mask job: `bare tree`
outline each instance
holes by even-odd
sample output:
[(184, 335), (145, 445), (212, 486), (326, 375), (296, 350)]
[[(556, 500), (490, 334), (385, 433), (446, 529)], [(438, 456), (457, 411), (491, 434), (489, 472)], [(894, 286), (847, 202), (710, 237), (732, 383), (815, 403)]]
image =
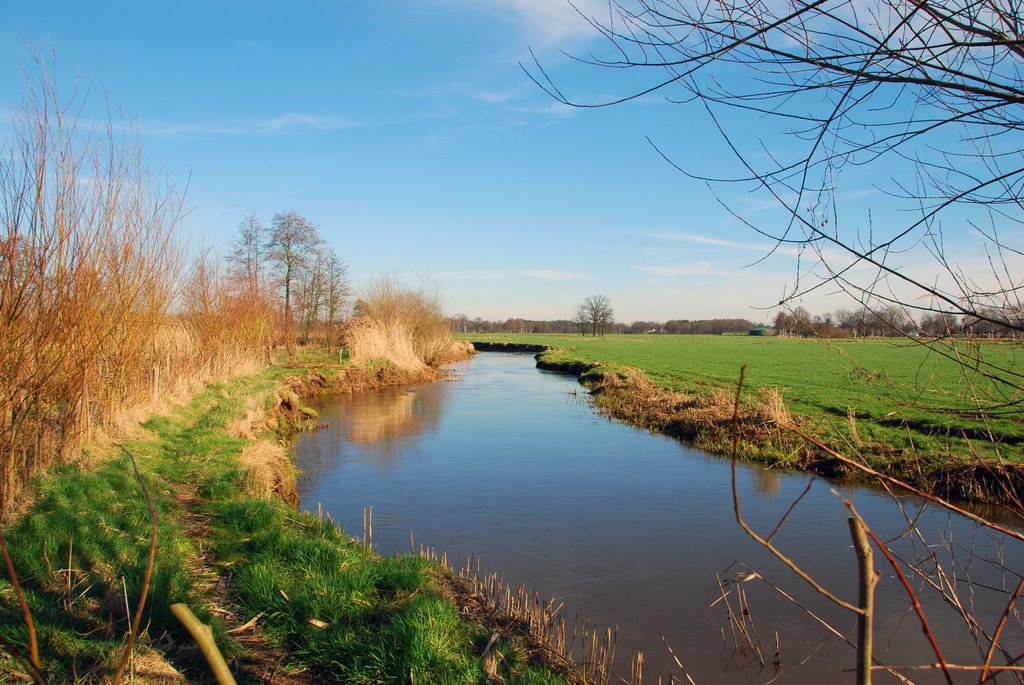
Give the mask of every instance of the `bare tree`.
[(307, 264), (313, 250), (321, 240), (316, 226), (294, 211), (278, 213), (274, 215), (265, 246), (267, 260), (279, 278), (283, 292), (284, 337), (289, 356), (292, 355), (295, 343), (292, 305), (293, 299), (293, 288), (301, 271)]
[(329, 247), (325, 265), (325, 312), (327, 327), (327, 345), (334, 345), (336, 341), (336, 325), (346, 317), (352, 298), (352, 291), (347, 264), (339, 258), (335, 251)]
[[(612, 0), (608, 13), (588, 20), (607, 40), (608, 50), (579, 60), (627, 76), (622, 95), (598, 102), (581, 102), (568, 95), (537, 60), (527, 71), (542, 88), (565, 104), (588, 107), (607, 106), (660, 93), (673, 103), (700, 109), (736, 159), (735, 173), (720, 177), (676, 160), (655, 141), (651, 144), (680, 171), (717, 189), (723, 182), (763, 193), (781, 210), (762, 222), (719, 199), (742, 222), (780, 247), (802, 255), (795, 282), (780, 299), (786, 305), (817, 289), (843, 290), (872, 311), (894, 305), (914, 319), (925, 313), (973, 320), (996, 328), (1024, 331), (1024, 306), (1020, 273), (1024, 253), (1012, 237), (1024, 221), (1020, 191), (1024, 182), (1024, 147), (1020, 139), (1020, 107), (1024, 102), (1024, 25), (1019, 4), (994, 0), (904, 1), (892, 0), (760, 0), (702, 3), (685, 0)], [(875, 222), (862, 205), (845, 199), (850, 172), (873, 178), (870, 192), (887, 194), (895, 219)], [(1013, 368), (988, 368), (1017, 394), (1024, 388), (1024, 377)], [(976, 249), (968, 256), (948, 243), (971, 237)]]
[(263, 286), (262, 280), (264, 239), (265, 230), (255, 214), (249, 214), (238, 226), (238, 231), (232, 243), (230, 251), (226, 258), (229, 270), (229, 274), (239, 281), (245, 284), (250, 293), (256, 293), (261, 291)]
[(575, 308), (574, 321), (580, 328), (582, 335), (589, 333), (594, 336), (603, 335), (614, 322), (614, 316), (609, 298), (603, 295), (593, 295), (588, 297)]
[(574, 308), (573, 319), (573, 323), (578, 329), (581, 336), (585, 336), (589, 329), (588, 323), (589, 319), (586, 304), (584, 303), (580, 303)]

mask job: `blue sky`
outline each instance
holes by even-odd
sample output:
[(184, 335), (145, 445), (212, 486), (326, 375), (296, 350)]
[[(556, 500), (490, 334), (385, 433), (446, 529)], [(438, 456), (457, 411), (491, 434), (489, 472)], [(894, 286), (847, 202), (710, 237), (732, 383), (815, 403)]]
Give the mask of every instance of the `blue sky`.
[[(69, 91), (77, 78), (92, 87), (94, 104), (106, 94), (136, 118), (146, 157), (187, 189), (188, 213), (183, 222), (196, 244), (223, 251), (243, 217), (253, 212), (267, 223), (274, 212), (294, 210), (316, 223), (350, 268), (356, 287), (383, 272), (430, 275), (440, 283), (449, 312), (489, 318), (569, 318), (575, 304), (595, 292), (610, 296), (619, 321), (738, 316), (762, 321), (794, 278), (794, 255), (785, 251), (748, 268), (771, 246), (724, 210), (704, 185), (678, 174), (643, 140), (646, 134), (682, 163), (719, 172), (727, 156), (703, 112), (654, 98), (614, 108), (580, 110), (560, 106), (531, 83), (519, 66), (532, 48), (561, 86), (586, 101), (611, 97), (637, 81), (617, 82), (626, 76), (574, 65), (559, 50), (583, 55), (598, 44), (592, 29), (560, 0), (389, 0), (385, 2), (184, 0), (77, 2), (5, 2), (0, 10), (0, 103), (6, 111), (19, 101), (19, 62), (27, 62), (24, 44), (57, 44), (60, 86)], [(855, 212), (864, 217), (874, 194), (869, 179), (850, 177), (846, 193)], [(773, 211), (761, 196), (729, 196), (730, 206), (750, 215)], [(849, 300), (817, 294), (803, 303), (814, 312), (851, 306)], [(600, 11), (601, 1), (576, 3)]]

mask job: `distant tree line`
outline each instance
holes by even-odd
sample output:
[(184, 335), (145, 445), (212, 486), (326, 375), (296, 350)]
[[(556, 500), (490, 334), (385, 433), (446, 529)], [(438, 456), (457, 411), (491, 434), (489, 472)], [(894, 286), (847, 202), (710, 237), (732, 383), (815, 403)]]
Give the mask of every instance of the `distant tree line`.
[[(708, 319), (706, 320), (673, 320), (663, 323), (651, 321), (636, 321), (632, 323), (611, 322), (604, 324), (603, 331), (610, 334), (703, 334), (746, 333), (757, 325), (749, 320), (741, 319)], [(581, 321), (577, 319), (539, 320), (516, 318), (510, 318), (503, 321), (489, 321), (478, 317), (470, 319), (464, 315), (456, 314), (448, 319), (452, 329), (455, 333), (529, 333), (552, 334), (576, 334), (581, 332)], [(588, 336), (592, 329), (593, 323), (587, 323)]]
[[(1014, 336), (1014, 329), (993, 322), (1005, 317), (1005, 313), (991, 311), (983, 318), (948, 314), (928, 313), (916, 319), (902, 308), (894, 306), (873, 310), (866, 308), (855, 310), (840, 309), (822, 314), (812, 314), (803, 307), (778, 312), (769, 324), (760, 324), (744, 318), (674, 319), (663, 322), (638, 320), (631, 323), (613, 322), (604, 325), (604, 332), (612, 334), (659, 334), (704, 335), (743, 334), (763, 325), (774, 335), (785, 337), (817, 337), (840, 338), (919, 336), (935, 338), (954, 337), (1006, 338)], [(448, 318), (451, 329), (457, 333), (507, 333), (574, 334), (581, 332), (581, 319), (536, 320), (511, 317), (503, 321), (491, 321), (458, 314)]]
[(1006, 313), (993, 310), (985, 312), (983, 317), (942, 313), (926, 313), (916, 319), (903, 307), (891, 305), (874, 309), (864, 308), (856, 310), (839, 309), (830, 313), (811, 315), (803, 306), (777, 313), (774, 319), (773, 328), (775, 335), (785, 336), (842, 338), (920, 336), (933, 338), (960, 337), (1004, 338), (1020, 335), (1012, 327), (996, 323), (1007, 318)]

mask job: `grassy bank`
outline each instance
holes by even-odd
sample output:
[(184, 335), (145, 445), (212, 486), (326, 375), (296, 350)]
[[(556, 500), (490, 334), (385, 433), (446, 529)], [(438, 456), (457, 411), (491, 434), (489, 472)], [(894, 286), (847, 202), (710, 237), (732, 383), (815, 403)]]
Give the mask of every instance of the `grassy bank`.
[[(149, 545), (150, 515), (127, 454), (134, 455), (157, 512), (156, 561), (142, 621), (143, 631), (131, 666), (134, 682), (208, 682), (207, 667), (192, 642), (167, 609), (173, 602), (186, 602), (212, 630), (241, 682), (478, 683), (487, 679), (481, 657), (492, 633), (490, 624), (465, 620), (452, 596), (457, 582), (445, 567), (419, 556), (382, 557), (322, 518), (297, 511), (283, 499), (294, 498), (287, 459), (279, 439), (316, 419), (300, 402), (303, 394), (335, 390), (361, 390), (404, 380), (394, 366), (377, 364), (359, 369), (273, 367), (247, 377), (208, 387), (180, 409), (148, 419), (132, 439), (93, 456), (92, 466), (57, 469), (36, 482), (33, 505), (5, 526), (5, 537), (37, 629), (44, 672), (51, 682), (104, 682), (111, 677), (123, 652), (130, 618), (141, 592)], [(484, 659), (506, 683), (559, 683), (572, 681), (541, 666), (527, 636), (505, 629), (493, 647), (493, 658)], [(28, 634), (12, 583), (5, 577), (0, 582), (0, 681), (20, 680), (27, 672)]]
[[(735, 391), (741, 366), (746, 365), (744, 406), (748, 416), (744, 447), (747, 458), (840, 474), (842, 468), (805, 443), (770, 426), (773, 417), (782, 417), (845, 453), (857, 456), (873, 467), (954, 496), (975, 499), (999, 498), (1002, 485), (1020, 479), (1024, 422), (1007, 391), (981, 373), (957, 363), (913, 341), (859, 340), (835, 341), (727, 336), (622, 335), (596, 338), (530, 335), (475, 335), (474, 340), (550, 346), (540, 357), (544, 365), (580, 374), (599, 391), (594, 395), (598, 406), (633, 423), (688, 439), (714, 453), (730, 452), (731, 393)], [(986, 344), (984, 355), (1014, 369), (1019, 347), (1006, 343)]]

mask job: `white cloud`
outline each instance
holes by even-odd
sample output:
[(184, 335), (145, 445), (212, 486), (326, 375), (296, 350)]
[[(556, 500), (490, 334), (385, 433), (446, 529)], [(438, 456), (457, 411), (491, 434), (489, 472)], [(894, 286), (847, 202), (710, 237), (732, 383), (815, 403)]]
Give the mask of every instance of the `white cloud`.
[(531, 270), (520, 272), (526, 276), (542, 280), (561, 282), (566, 282), (586, 280), (591, 280), (591, 276), (583, 273), (552, 270)]
[(511, 274), (506, 270), (472, 270), (470, 271), (454, 271), (442, 272), (435, 275), (438, 280), (492, 280), (506, 278)]
[(362, 127), (366, 123), (344, 117), (290, 112), (286, 112), (272, 117), (252, 119), (246, 121), (227, 123), (216, 123), (208, 122), (186, 123), (151, 121), (139, 121), (139, 131), (144, 134), (165, 137), (241, 136), (254, 136), (284, 134), (310, 130), (323, 131), (348, 129)]
[(766, 248), (764, 246), (709, 237), (697, 234), (678, 232), (668, 232), (664, 233), (659, 233), (643, 234), (647, 237), (657, 238), (677, 242), (682, 242), (732, 248), (743, 250), (753, 250), (762, 251)]
[(772, 254), (793, 257), (799, 257), (803, 252), (799, 246), (762, 242), (743, 242), (709, 237), (704, 235), (682, 232), (663, 232), (659, 233), (645, 233), (640, 235), (643, 237), (652, 238), (680, 243), (708, 246), (714, 248), (723, 248), (717, 251), (727, 251), (750, 252), (758, 253), (758, 258)]
[(657, 266), (637, 266), (632, 268), (656, 276), (664, 278), (675, 278), (683, 276), (707, 276), (724, 278), (731, 275), (725, 272), (716, 271), (708, 261), (702, 261), (690, 263), (673, 265)]
[(598, 32), (584, 18), (593, 16), (607, 18), (609, 7), (605, 0), (573, 0), (572, 4), (564, 0), (449, 0), (448, 5), (458, 5), (492, 13), (521, 25), (526, 32), (529, 42), (534, 45), (546, 46), (559, 45), (567, 41), (596, 37)]

